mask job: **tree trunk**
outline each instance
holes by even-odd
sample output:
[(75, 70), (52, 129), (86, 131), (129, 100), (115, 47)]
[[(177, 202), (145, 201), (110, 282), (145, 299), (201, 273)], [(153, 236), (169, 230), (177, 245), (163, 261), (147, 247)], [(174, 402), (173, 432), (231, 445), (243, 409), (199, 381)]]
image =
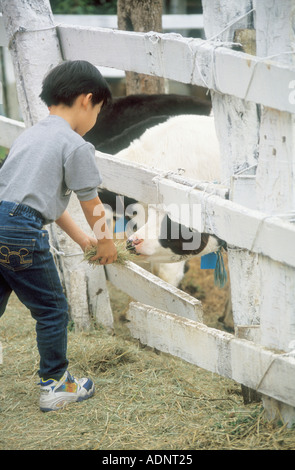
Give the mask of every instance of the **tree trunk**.
[[(151, 31), (160, 32), (162, 31), (162, 0), (118, 0), (117, 6), (118, 22), (118, 27), (120, 30), (140, 32), (147, 32)], [(165, 92), (164, 79), (160, 77), (154, 77), (149, 75), (134, 73), (136, 72), (126, 72), (126, 94), (144, 93), (149, 94)]]

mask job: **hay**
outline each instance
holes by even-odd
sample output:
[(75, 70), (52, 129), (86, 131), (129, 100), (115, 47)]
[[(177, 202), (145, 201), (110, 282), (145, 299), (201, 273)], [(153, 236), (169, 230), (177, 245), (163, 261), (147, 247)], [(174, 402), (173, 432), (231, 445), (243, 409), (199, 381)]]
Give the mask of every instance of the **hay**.
[[(122, 265), (127, 265), (125, 264), (129, 261), (134, 261), (137, 259), (137, 255), (126, 249), (126, 242), (124, 241), (115, 241), (115, 245), (117, 249), (117, 259), (115, 263)], [(84, 260), (94, 267), (100, 264), (100, 259), (93, 261), (90, 259), (96, 255), (96, 247), (94, 246), (84, 252)]]

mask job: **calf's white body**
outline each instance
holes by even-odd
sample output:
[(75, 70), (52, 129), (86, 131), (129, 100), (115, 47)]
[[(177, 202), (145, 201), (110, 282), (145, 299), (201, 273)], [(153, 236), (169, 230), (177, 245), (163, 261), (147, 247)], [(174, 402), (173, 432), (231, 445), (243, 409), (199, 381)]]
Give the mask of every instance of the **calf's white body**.
[[(132, 142), (130, 146), (115, 155), (119, 158), (142, 164), (148, 167), (178, 173), (187, 178), (202, 181), (220, 181), (221, 170), (219, 145), (215, 130), (214, 118), (210, 116), (190, 115), (180, 115), (169, 119), (165, 122), (149, 129), (138, 139)], [(165, 214), (160, 207), (150, 206), (148, 210), (148, 217), (147, 222), (129, 237), (128, 244), (136, 253), (153, 263), (171, 263), (183, 260), (193, 255), (178, 248), (176, 253), (172, 243), (167, 242), (163, 245), (160, 241), (159, 236), (161, 226), (165, 221)], [(197, 254), (200, 256), (218, 249), (219, 245), (218, 240), (214, 237), (209, 236), (207, 245)]]

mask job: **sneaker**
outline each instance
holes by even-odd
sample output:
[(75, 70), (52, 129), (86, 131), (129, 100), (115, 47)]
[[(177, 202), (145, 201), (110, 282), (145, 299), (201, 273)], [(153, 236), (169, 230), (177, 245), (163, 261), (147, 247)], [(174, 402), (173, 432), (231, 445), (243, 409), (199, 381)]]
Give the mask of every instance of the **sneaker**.
[(71, 375), (67, 370), (60, 380), (49, 379), (44, 382), (41, 378), (40, 385), (40, 408), (43, 412), (59, 410), (64, 407), (69, 403), (74, 402), (80, 402), (93, 396), (95, 390), (94, 383), (88, 378), (77, 379)]

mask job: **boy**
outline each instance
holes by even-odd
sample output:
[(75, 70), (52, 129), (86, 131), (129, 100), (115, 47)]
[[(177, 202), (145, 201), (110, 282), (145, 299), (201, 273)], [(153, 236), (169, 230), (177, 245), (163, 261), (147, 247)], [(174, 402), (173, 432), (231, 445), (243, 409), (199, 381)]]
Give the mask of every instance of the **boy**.
[[(42, 226), (54, 221), (84, 250), (91, 245), (97, 245), (97, 252), (92, 260), (100, 259), (101, 264), (111, 263), (117, 259), (117, 251), (105, 222), (105, 215), (97, 193), (97, 186), (102, 182), (95, 160), (95, 150), (92, 144), (86, 142), (82, 136), (92, 128), (102, 107), (111, 97), (107, 84), (97, 69), (87, 61), (66, 61), (51, 70), (44, 80), (40, 96), (49, 108), (49, 116), (25, 131), (16, 139), (0, 172), (0, 316), (4, 313), (10, 294), (13, 290), (20, 300), (30, 311), (36, 321), (37, 343), (40, 356), (40, 410), (45, 411), (57, 410), (70, 402), (85, 400), (94, 394), (94, 384), (89, 378), (77, 379), (67, 371), (68, 361), (66, 356), (67, 342), (67, 304), (53, 259), (49, 250), (48, 233)], [(66, 209), (72, 190), (76, 193), (86, 218), (97, 238), (90, 237), (81, 230), (71, 218)], [(100, 216), (93, 216), (98, 213), (97, 206), (101, 209)], [(103, 230), (95, 230), (98, 224)]]

